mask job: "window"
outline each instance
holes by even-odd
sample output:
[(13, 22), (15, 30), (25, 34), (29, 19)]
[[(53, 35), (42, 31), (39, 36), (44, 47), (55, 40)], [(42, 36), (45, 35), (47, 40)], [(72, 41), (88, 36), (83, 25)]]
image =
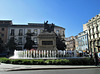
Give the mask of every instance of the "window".
[(94, 33), (94, 28), (92, 28), (92, 33)]
[(87, 41), (85, 41), (85, 42), (87, 46)]
[(56, 30), (56, 34), (58, 35), (59, 34), (59, 30)]
[(64, 30), (63, 32), (63, 36), (65, 36)]
[(22, 44), (22, 37), (19, 37), (19, 41), (18, 44)]
[(14, 29), (11, 29), (11, 36), (14, 36)]
[(85, 38), (86, 40), (86, 35)]
[(39, 34), (38, 33), (37, 29), (34, 29), (34, 30), (35, 35)]
[(83, 40), (83, 45), (85, 45), (85, 42)]
[(96, 30), (98, 33), (98, 26), (96, 26)]
[(4, 28), (2, 28), (2, 31), (4, 31)]
[(41, 34), (43, 31), (43, 29), (41, 29), (40, 32)]
[(1, 34), (2, 37), (4, 37), (4, 34)]
[(33, 38), (35, 44), (37, 44), (37, 38)]
[(89, 36), (91, 40), (91, 35), (89, 35)]
[(91, 34), (91, 29), (89, 29), (89, 34)]
[(97, 22), (98, 24), (100, 21), (100, 19), (98, 19)]
[(23, 34), (23, 30), (21, 29), (19, 29), (19, 35), (22, 36)]
[(97, 37), (99, 37), (99, 34), (97, 34)]
[(95, 38), (95, 35), (93, 35), (93, 38)]
[(98, 41), (99, 43), (99, 47), (100, 45), (100, 40)]
[(97, 43), (95, 40), (95, 47)]
[(31, 33), (31, 29), (29, 29), (28, 28), (27, 33)]
[(100, 48), (99, 47), (98, 52), (100, 52)]

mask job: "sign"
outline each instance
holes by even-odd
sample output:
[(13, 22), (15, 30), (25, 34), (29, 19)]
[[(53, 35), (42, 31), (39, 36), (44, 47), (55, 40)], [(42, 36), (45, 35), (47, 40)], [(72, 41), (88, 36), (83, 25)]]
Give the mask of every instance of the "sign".
[(42, 41), (42, 45), (53, 45), (53, 41)]
[(100, 53), (99, 51), (98, 56), (100, 59)]

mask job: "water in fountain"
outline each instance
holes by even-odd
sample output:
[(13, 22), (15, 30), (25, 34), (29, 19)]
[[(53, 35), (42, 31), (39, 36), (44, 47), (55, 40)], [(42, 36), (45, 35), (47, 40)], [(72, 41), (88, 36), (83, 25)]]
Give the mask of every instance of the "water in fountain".
[[(14, 56), (13, 57), (10, 57), (10, 59), (56, 59), (56, 58), (65, 58), (65, 57), (72, 57), (72, 56), (75, 56), (76, 57), (76, 52), (74, 52), (72, 53), (72, 52), (69, 52), (64, 50), (64, 51), (61, 51), (61, 50), (60, 51), (57, 51), (57, 50), (22, 50), (22, 51), (18, 51), (16, 50), (14, 51)], [(74, 53), (74, 54), (73, 53)], [(66, 55), (67, 55), (67, 56)]]

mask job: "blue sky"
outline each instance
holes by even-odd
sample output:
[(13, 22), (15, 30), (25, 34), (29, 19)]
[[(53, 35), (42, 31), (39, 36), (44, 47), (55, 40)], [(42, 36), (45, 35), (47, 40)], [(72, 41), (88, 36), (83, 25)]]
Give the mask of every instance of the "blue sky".
[(12, 20), (14, 24), (22, 24), (33, 23), (31, 22), (36, 23), (42, 23), (47, 20), (50, 22), (48, 23), (53, 23), (57, 25), (65, 28), (66, 29), (65, 33), (66, 37), (73, 36), (74, 36), (83, 31), (83, 24), (84, 24), (90, 19), (100, 13), (100, 0), (0, 0), (0, 20)]

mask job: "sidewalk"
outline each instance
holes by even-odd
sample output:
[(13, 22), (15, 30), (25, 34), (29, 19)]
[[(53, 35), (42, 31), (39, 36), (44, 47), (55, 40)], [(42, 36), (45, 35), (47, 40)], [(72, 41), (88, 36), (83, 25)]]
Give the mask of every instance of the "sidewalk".
[(0, 67), (0, 71), (14, 71), (27, 70), (45, 70), (49, 69), (47, 70), (52, 69), (81, 69), (94, 68), (100, 68), (100, 64), (99, 66), (93, 66), (95, 65), (89, 66), (84, 66), (80, 65), (76, 66), (68, 65), (19, 65), (7, 64), (1, 63)]

